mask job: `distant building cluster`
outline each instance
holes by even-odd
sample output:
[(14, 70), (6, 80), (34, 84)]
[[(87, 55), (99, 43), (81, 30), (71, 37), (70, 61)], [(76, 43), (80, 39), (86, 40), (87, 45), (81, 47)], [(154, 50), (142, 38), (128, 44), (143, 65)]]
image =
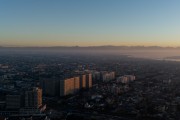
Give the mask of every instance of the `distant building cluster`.
[(53, 96), (64, 96), (76, 93), (77, 92), (81, 89), (87, 89), (92, 87), (92, 74), (82, 74), (84, 75), (80, 75), (75, 77), (59, 79), (55, 78), (49, 79), (41, 79), (40, 82), (40, 86), (42, 87), (44, 95)]
[(86, 72), (92, 74), (93, 85), (94, 84), (105, 82), (108, 82), (114, 80), (115, 80), (115, 76), (116, 78), (115, 73), (114, 71), (104, 71), (90, 70), (85, 70), (83, 71), (77, 71), (78, 75), (80, 73)]
[(0, 68), (3, 69), (8, 69), (10, 67), (7, 65), (0, 64)]
[(115, 72), (101, 72), (102, 80), (103, 82), (107, 82), (111, 80), (114, 80), (115, 78)]
[(99, 86), (97, 88), (97, 90), (102, 90), (105, 94), (106, 92), (114, 94), (118, 94), (122, 93), (123, 89), (122, 91), (122, 86), (118, 86), (114, 84), (113, 85), (111, 84), (107, 85), (105, 85)]
[(125, 76), (118, 77), (116, 80), (117, 83), (124, 83), (125, 84), (133, 81), (137, 78), (133, 75), (123, 75)]
[(92, 72), (92, 76), (93, 80), (97, 82), (98, 81), (100, 81), (101, 77), (101, 73), (98, 71), (92, 71), (91, 74)]
[(111, 82), (104, 82), (103, 84), (99, 84), (96, 86), (96, 90), (99, 91), (100, 91), (105, 94), (108, 93), (110, 93), (112, 95), (118, 95), (125, 92), (129, 91), (129, 85), (124, 83), (130, 83), (128, 82), (133, 81), (135, 80), (135, 76), (131, 75), (124, 75), (126, 76), (122, 76), (118, 78), (116, 79), (118, 80), (113, 80), (113, 82), (109, 81)]

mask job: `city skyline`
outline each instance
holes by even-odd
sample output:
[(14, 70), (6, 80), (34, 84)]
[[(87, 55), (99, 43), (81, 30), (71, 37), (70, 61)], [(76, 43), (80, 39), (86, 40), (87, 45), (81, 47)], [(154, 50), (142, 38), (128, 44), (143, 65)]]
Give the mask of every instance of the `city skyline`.
[(41, 47), (62, 46), (101, 46), (105, 45), (122, 46), (160, 46), (164, 47), (169, 46), (176, 47), (180, 46), (180, 36), (178, 32), (180, 27), (180, 22), (179, 24), (180, 16), (179, 14), (180, 8), (179, 9), (180, 1), (176, 0), (171, 1), (165, 0), (154, 0), (150, 1), (138, 0), (135, 1), (131, 0), (112, 1), (108, 0), (101, 0), (97, 1), (93, 0), (89, 1), (77, 0), (76, 1), (70, 0), (66, 1), (64, 0), (60, 1), (56, 0), (55, 1), (41, 0), (37, 1), (33, 0), (29, 1), (18, 0), (14, 1), (10, 0), (8, 1), (0, 1), (0, 17), (1, 15), (0, 24), (0, 46), (20, 47), (37, 46)]

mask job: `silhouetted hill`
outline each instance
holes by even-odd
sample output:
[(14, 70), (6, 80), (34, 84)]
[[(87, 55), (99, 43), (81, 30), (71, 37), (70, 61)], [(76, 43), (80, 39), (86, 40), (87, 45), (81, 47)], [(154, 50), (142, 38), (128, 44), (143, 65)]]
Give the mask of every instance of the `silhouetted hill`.
[(133, 50), (131, 49), (136, 50), (168, 50), (173, 49), (171, 50), (180, 49), (180, 47), (168, 47), (152, 46), (112, 46), (108, 45), (110, 46), (89, 46), (85, 47), (77, 46), (61, 46), (45, 47), (4, 47), (0, 46), (0, 48), (5, 49), (20, 49), (18, 50), (25, 49), (43, 49), (41, 50), (45, 49), (54, 50), (52, 49), (68, 50)]
[(174, 56), (180, 56), (180, 47), (167, 47), (151, 46), (145, 47), (147, 46), (112, 46), (108, 45), (110, 46), (90, 46), (86, 47), (74, 46), (69, 47), (65, 46), (44, 47), (0, 47), (0, 55), (14, 55), (18, 54), (23, 55), (30, 55), (34, 54), (49, 55), (97, 55), (95, 56), (104, 55), (123, 55), (137, 57), (141, 58), (160, 59), (169, 57)]

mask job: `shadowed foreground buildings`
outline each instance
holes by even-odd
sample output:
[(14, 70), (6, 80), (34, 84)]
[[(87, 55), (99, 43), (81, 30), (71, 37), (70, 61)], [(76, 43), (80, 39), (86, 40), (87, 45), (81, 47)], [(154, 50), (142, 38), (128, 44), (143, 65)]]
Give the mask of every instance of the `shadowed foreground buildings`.
[[(42, 89), (35, 87), (33, 88), (28, 90), (23, 93), (18, 95), (19, 94), (16, 94), (6, 95), (6, 110), (10, 112), (4, 112), (5, 116), (14, 115), (18, 116), (21, 115), (27, 116), (35, 114), (40, 115), (38, 114), (44, 115), (40, 113), (46, 109), (44, 109), (46, 106), (47, 105), (43, 106), (42, 103)], [(1, 114), (3, 114), (2, 112)]]
[(30, 108), (40, 108), (38, 107), (42, 106), (42, 89), (36, 88), (32, 88), (34, 89), (25, 92), (25, 107)]
[(42, 106), (42, 89), (35, 87), (27, 91), (24, 92), (26, 93), (19, 95), (6, 95), (6, 109), (17, 110), (15, 109), (26, 108), (32, 108), (37, 109)]
[(40, 80), (40, 86), (42, 87), (44, 95), (51, 96), (64, 96), (76, 93), (81, 89), (88, 89), (92, 87), (92, 74), (85, 74), (87, 75), (82, 75), (74, 77), (63, 79), (44, 79)]
[(23, 100), (22, 95), (6, 95), (6, 109), (20, 109), (23, 105)]
[[(42, 89), (41, 89), (37, 87), (33, 87), (32, 89), (29, 89), (18, 95), (19, 94), (16, 94), (6, 95), (6, 109), (3, 109), (6, 111), (0, 111), (0, 117), (2, 116), (5, 118), (2, 120), (6, 120), (6, 117), (9, 120), (26, 120), (26, 118), (30, 119), (30, 118), (34, 120), (34, 118), (38, 118), (45, 117), (44, 110), (45, 112), (46, 106), (45, 104), (43, 107), (42, 102)], [(1, 117), (0, 119), (1, 120)]]
[(57, 79), (54, 78), (50, 79), (44, 79), (40, 80), (40, 85), (43, 90), (43, 92), (45, 95), (52, 96), (58, 96), (59, 94), (60, 81)]

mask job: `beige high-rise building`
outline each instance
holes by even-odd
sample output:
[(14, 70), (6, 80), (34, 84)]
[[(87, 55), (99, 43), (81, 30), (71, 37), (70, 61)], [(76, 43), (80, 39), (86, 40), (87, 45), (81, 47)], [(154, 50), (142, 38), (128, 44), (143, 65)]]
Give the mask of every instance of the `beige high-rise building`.
[(86, 75), (81, 75), (80, 78), (80, 88), (83, 89), (81, 88), (86, 88)]
[(91, 88), (92, 86), (92, 74), (87, 74), (86, 77), (86, 88)]
[(80, 78), (78, 77), (74, 77), (74, 90), (75, 92), (79, 91), (80, 87)]
[(58, 95), (63, 96), (65, 96), (71, 94), (73, 94), (77, 92), (82, 88), (91, 88), (92, 86), (92, 74), (88, 74), (86, 75), (82, 75), (79, 77), (75, 77), (62, 80), (60, 80), (60, 87), (59, 91), (60, 89), (60, 94)]
[(30, 108), (40, 108), (38, 107), (42, 106), (42, 89), (36, 87), (31, 90), (25, 92), (25, 107)]
[(60, 96), (65, 96), (71, 94), (73, 94), (75, 91), (74, 86), (75, 88), (75, 78), (68, 78), (70, 79), (61, 80), (60, 83)]

